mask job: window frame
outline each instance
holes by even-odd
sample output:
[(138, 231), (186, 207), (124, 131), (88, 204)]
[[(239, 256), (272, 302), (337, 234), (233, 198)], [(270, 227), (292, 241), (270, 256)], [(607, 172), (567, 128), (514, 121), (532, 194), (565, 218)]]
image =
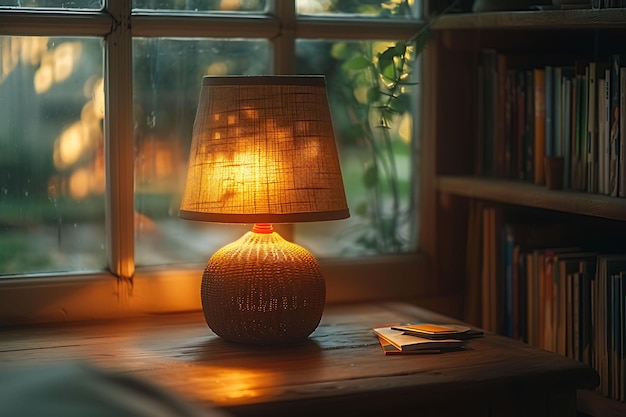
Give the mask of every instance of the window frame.
[[(178, 14), (174, 17), (158, 12), (131, 13), (131, 0), (106, 0), (102, 11), (71, 12), (0, 9), (0, 35), (49, 36), (95, 36), (104, 38), (105, 59), (104, 64), (106, 107), (105, 127), (106, 191), (105, 221), (108, 271), (97, 273), (34, 274), (0, 279), (0, 324), (72, 321), (201, 309), (199, 292), (202, 268), (195, 267), (135, 269), (134, 260), (133, 199), (134, 187), (132, 93), (132, 36), (157, 37), (263, 38), (271, 40), (273, 51), (273, 73), (278, 74), (291, 74), (295, 68), (295, 44), (297, 39), (330, 39), (371, 40), (374, 26), (389, 39), (409, 39), (424, 22), (403, 20), (302, 16), (296, 16), (295, 1), (269, 1), (269, 11), (263, 16), (245, 17), (239, 14)], [(343, 259), (319, 259), (327, 283), (327, 303), (390, 299), (416, 301), (437, 295), (438, 291), (433, 275), (435, 233), (427, 228), (435, 196), (429, 152), (427, 144), (421, 148), (420, 181), (414, 181), (420, 203), (418, 224), (422, 225), (417, 244), (418, 252)], [(290, 229), (287, 225), (281, 233), (289, 239)]]

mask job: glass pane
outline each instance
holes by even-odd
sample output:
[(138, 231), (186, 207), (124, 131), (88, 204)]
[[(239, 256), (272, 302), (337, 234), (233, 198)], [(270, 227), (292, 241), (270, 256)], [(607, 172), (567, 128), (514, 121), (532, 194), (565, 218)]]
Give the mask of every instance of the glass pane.
[(0, 7), (6, 6), (10, 7), (25, 8), (57, 9), (63, 9), (67, 10), (72, 9), (81, 9), (100, 10), (103, 6), (103, 0), (0, 0)]
[(298, 14), (311, 15), (356, 15), (360, 17), (387, 18), (406, 19), (418, 19), (421, 15), (421, 0), (296, 0), (296, 9)]
[(0, 37), (0, 216), (0, 275), (41, 272), (98, 270), (105, 268), (104, 215), (104, 166), (102, 121), (104, 114), (103, 85), (103, 47), (100, 38)]
[(136, 232), (135, 253), (137, 266), (190, 262), (206, 262), (214, 251), (241, 236), (250, 226), (206, 224), (178, 219), (178, 211), (186, 174), (191, 135), (203, 75), (249, 75), (268, 74), (270, 70), (269, 42), (262, 40), (229, 40), (199, 39), (189, 40), (166, 38), (136, 38), (133, 43), (133, 79), (135, 114), (135, 188)]
[(213, 11), (232, 12), (254, 12), (259, 13), (265, 11), (267, 1), (263, 0), (169, 0), (132, 0), (132, 6), (133, 10), (149, 10), (191, 12), (209, 12)]
[(404, 48), (402, 42), (356, 42), (299, 40), (297, 44), (297, 72), (304, 74), (326, 74), (329, 98), (342, 166), (344, 180), (351, 216), (348, 220), (296, 225), (296, 240), (319, 256), (357, 255), (407, 252), (415, 249), (417, 212), (414, 184), (418, 182), (415, 151), (417, 144), (415, 139), (418, 89), (415, 82), (418, 78), (412, 46)]

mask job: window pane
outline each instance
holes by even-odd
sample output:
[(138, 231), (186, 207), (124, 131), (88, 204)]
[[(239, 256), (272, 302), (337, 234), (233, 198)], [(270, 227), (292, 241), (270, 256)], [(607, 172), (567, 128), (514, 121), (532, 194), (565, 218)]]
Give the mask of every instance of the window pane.
[[(324, 256), (376, 254), (407, 252), (415, 249), (417, 212), (414, 191), (416, 182), (417, 162), (413, 156), (416, 145), (413, 138), (418, 90), (414, 82), (417, 78), (411, 46), (402, 54), (393, 42), (357, 42), (300, 40), (297, 44), (297, 72), (326, 74), (329, 98), (339, 149), (345, 186), (351, 215), (347, 220), (296, 225), (296, 236), (298, 241), (317, 255)], [(394, 53), (394, 58), (389, 61), (389, 68), (376, 58), (386, 50)], [(383, 75), (379, 71), (379, 67), (385, 67)]]
[(104, 225), (104, 167), (102, 121), (104, 113), (103, 86), (103, 47), (100, 39), (88, 38), (0, 37), (0, 208), (0, 274), (69, 271), (99, 270), (105, 268)]
[(5, 6), (20, 8), (30, 8), (53, 9), (81, 9), (100, 10), (103, 6), (103, 0), (0, 0), (0, 7)]
[(140, 266), (187, 262), (206, 262), (212, 253), (227, 243), (241, 236), (250, 227), (210, 224), (178, 219), (178, 211), (185, 180), (191, 135), (203, 75), (254, 75), (270, 73), (269, 42), (262, 40), (189, 40), (165, 38), (136, 38), (133, 43), (133, 78), (135, 117), (135, 156), (136, 264)]
[(133, 0), (132, 3), (133, 10), (149, 10), (191, 12), (204, 12), (217, 11), (240, 12), (263, 12), (266, 7), (266, 0), (260, 0), (187, 0), (183, 1), (177, 0)]
[(361, 17), (392, 18), (401, 19), (418, 19), (421, 15), (421, 0), (296, 0), (296, 9), (298, 14), (313, 15), (357, 15)]

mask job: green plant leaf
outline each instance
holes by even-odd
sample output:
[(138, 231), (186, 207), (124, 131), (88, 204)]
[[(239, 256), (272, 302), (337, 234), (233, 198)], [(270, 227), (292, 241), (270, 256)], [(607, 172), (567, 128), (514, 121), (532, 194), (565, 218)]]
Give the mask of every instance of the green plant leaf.
[(426, 46), (429, 38), (430, 32), (426, 27), (425, 29), (416, 36), (414, 40), (414, 50), (415, 56), (419, 56), (422, 53)]
[(359, 203), (354, 210), (355, 214), (355, 215), (364, 217), (365, 216), (367, 215), (368, 211), (368, 206), (367, 202), (363, 201), (364, 202)]
[(365, 56), (360, 55), (354, 57), (347, 61), (343, 64), (343, 68), (346, 70), (361, 70), (366, 68), (372, 64), (364, 57)]
[(397, 78), (396, 73), (396, 68), (394, 60), (395, 54), (395, 47), (390, 47), (378, 56), (378, 68), (379, 72), (382, 76), (388, 80), (392, 81), (396, 81)]
[(397, 43), (396, 44), (393, 48), (396, 56), (403, 56), (406, 51), (406, 43), (401, 41)]
[(338, 42), (334, 43), (331, 49), (331, 56), (337, 60), (341, 60), (345, 59), (348, 51), (348, 49), (345, 42)]
[(380, 98), (381, 97), (381, 93), (379, 89), (374, 87), (373, 87), (368, 90), (367, 97), (367, 99), (369, 103), (373, 103), (377, 102)]
[(363, 182), (366, 188), (370, 189), (374, 187), (378, 184), (379, 178), (377, 166), (373, 164), (366, 169), (363, 175)]
[(389, 103), (389, 108), (392, 112), (397, 113), (404, 113), (409, 107), (408, 99), (407, 99), (406, 95), (400, 95), (402, 96), (398, 96), (392, 97), (392, 98)]

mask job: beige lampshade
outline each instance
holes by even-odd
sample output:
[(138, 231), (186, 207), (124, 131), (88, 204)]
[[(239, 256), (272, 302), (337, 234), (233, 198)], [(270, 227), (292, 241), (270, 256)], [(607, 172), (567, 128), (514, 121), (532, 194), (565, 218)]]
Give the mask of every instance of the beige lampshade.
[(187, 178), (178, 217), (190, 220), (236, 223), (272, 223), (317, 221), (343, 219), (349, 216), (326, 91), (325, 78), (321, 76), (205, 76), (203, 80), (190, 151)]

